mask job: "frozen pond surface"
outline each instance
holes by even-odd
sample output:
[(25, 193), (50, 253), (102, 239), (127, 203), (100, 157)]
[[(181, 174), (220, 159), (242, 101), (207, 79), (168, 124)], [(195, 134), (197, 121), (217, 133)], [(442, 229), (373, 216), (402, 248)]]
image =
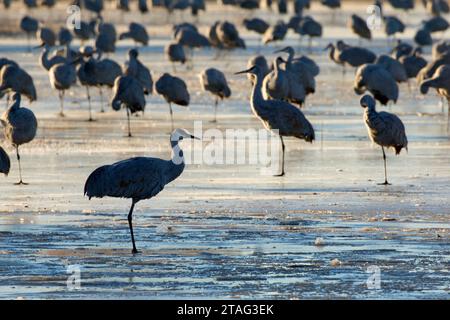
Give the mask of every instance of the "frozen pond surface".
[[(133, 218), (139, 255), (132, 256), (127, 217), (130, 201), (110, 198), (88, 200), (83, 195), (84, 180), (96, 167), (133, 156), (144, 155), (168, 158), (170, 154), (168, 137), (170, 129), (168, 108), (160, 96), (149, 96), (145, 116), (131, 119), (135, 138), (125, 138), (125, 112), (95, 113), (96, 122), (87, 122), (87, 104), (84, 87), (73, 88), (66, 100), (66, 118), (59, 118), (57, 94), (51, 90), (47, 76), (38, 64), (38, 52), (25, 55), (26, 39), (9, 37), (2, 41), (0, 55), (15, 59), (35, 78), (39, 100), (31, 105), (39, 121), (38, 137), (21, 149), (26, 186), (14, 186), (19, 175), (13, 149), (2, 142), (11, 157), (12, 167), (9, 177), (0, 179), (0, 298), (81, 298), (139, 298), (273, 298), (450, 298), (450, 141), (438, 96), (432, 92), (425, 98), (419, 94), (414, 82), (412, 93), (402, 84), (400, 102), (391, 108), (405, 123), (410, 144), (409, 150), (398, 157), (388, 152), (388, 167), (392, 187), (377, 186), (383, 179), (383, 166), (380, 148), (370, 145), (357, 98), (352, 89), (353, 76), (350, 72), (343, 78), (339, 67), (331, 63), (322, 49), (331, 41), (341, 37), (356, 44), (357, 40), (345, 30), (345, 19), (353, 10), (365, 15), (365, 6), (345, 7), (347, 15), (337, 18), (338, 26), (332, 25), (326, 10), (314, 4), (312, 13), (325, 24), (324, 38), (314, 42), (313, 57), (321, 67), (316, 94), (308, 100), (305, 113), (316, 128), (317, 141), (313, 145), (287, 138), (286, 177), (279, 178), (260, 175), (260, 167), (253, 165), (189, 165), (182, 176), (153, 199), (138, 203)], [(177, 66), (177, 75), (187, 81), (193, 99), (190, 108), (174, 107), (176, 126), (192, 130), (194, 121), (203, 120), (203, 128), (261, 128), (260, 122), (251, 115), (248, 100), (250, 87), (246, 78), (232, 73), (245, 68), (247, 59), (256, 52), (258, 38), (243, 31), (250, 50), (234, 52), (223, 59), (213, 60), (214, 52), (209, 50), (195, 51), (193, 72)], [(234, 95), (219, 108), (219, 122), (215, 125), (209, 122), (213, 111), (211, 96), (200, 91), (197, 75), (206, 65), (225, 70)], [(152, 71), (154, 79), (171, 68), (161, 53), (171, 34), (168, 26), (156, 27), (164, 18), (155, 18), (148, 28), (152, 38), (150, 47), (142, 49), (142, 59)], [(200, 20), (202, 32), (221, 15), (234, 22), (240, 22), (246, 13), (231, 10), (225, 14), (212, 7), (212, 13)], [(68, 267), (79, 265), (81, 273), (81, 290), (69, 290), (66, 284)], [(374, 266), (380, 269), (381, 289), (368, 289), (366, 283)], [(387, 52), (386, 42), (380, 30), (369, 46), (378, 53)], [(408, 15), (408, 38), (424, 16), (421, 8), (416, 14)], [(132, 42), (119, 42), (118, 52), (112, 57), (122, 63)], [(298, 37), (291, 33), (286, 43), (298, 47)], [(275, 46), (261, 48), (262, 53), (272, 58)], [(95, 89), (94, 110), (100, 110), (99, 98)], [(317, 237), (323, 238), (324, 246), (314, 245)], [(335, 258), (342, 263), (331, 265)]]

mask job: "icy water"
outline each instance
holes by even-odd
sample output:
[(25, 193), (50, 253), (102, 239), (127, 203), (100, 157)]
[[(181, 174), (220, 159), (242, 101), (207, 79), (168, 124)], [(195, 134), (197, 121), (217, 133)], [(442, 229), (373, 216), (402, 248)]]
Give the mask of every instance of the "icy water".
[[(134, 230), (140, 254), (133, 256), (126, 217), (130, 204), (129, 200), (108, 198), (87, 200), (83, 195), (83, 185), (89, 173), (99, 166), (130, 157), (143, 155), (170, 158), (168, 106), (156, 94), (148, 98), (145, 115), (132, 118), (133, 138), (126, 138), (125, 111), (100, 113), (100, 101), (97, 91), (93, 90), (96, 121), (89, 123), (84, 88), (77, 86), (66, 98), (66, 118), (58, 118), (59, 103), (46, 74), (37, 63), (39, 53), (25, 54), (26, 40), (20, 37), (2, 37), (0, 55), (15, 59), (34, 77), (40, 99), (30, 106), (39, 120), (38, 138), (21, 148), (26, 186), (16, 186), (18, 171), (13, 149), (2, 141), (13, 162), (10, 176), (0, 178), (0, 299), (67, 299), (260, 298), (265, 299), (334, 298), (393, 299), (406, 298), (448, 299), (450, 295), (450, 141), (438, 96), (432, 92), (426, 98), (420, 95), (414, 81), (411, 92), (402, 84), (400, 101), (390, 109), (404, 120), (410, 144), (408, 152), (396, 157), (389, 151), (388, 168), (392, 186), (378, 186), (383, 179), (383, 165), (380, 148), (372, 145), (367, 137), (358, 96), (352, 90), (353, 75), (351, 71), (343, 78), (339, 67), (330, 62), (322, 50), (329, 42), (341, 37), (356, 45), (357, 39), (346, 31), (345, 20), (354, 10), (365, 15), (365, 6), (344, 6), (345, 13), (332, 22), (327, 10), (314, 4), (312, 14), (325, 24), (324, 37), (315, 42), (311, 56), (321, 67), (316, 94), (310, 98), (304, 111), (315, 127), (317, 140), (313, 145), (287, 138), (286, 177), (280, 178), (261, 175), (259, 165), (188, 165), (183, 175), (153, 199), (137, 203), (134, 216)], [(249, 50), (238, 50), (216, 61), (212, 50), (195, 51), (194, 71), (177, 66), (176, 74), (187, 81), (192, 101), (190, 108), (174, 107), (175, 125), (192, 130), (196, 121), (203, 121), (203, 129), (262, 128), (261, 123), (251, 114), (248, 99), (251, 89), (246, 77), (232, 74), (245, 68), (247, 59), (258, 50), (257, 36), (243, 31)], [(155, 10), (148, 28), (151, 36), (150, 46), (141, 50), (141, 59), (151, 68), (154, 79), (172, 68), (163, 55), (163, 47), (169, 41), (170, 27), (164, 24), (165, 17)], [(219, 123), (211, 123), (213, 98), (201, 91), (197, 74), (208, 65), (225, 71), (233, 93), (232, 98), (219, 106)], [(200, 19), (200, 30), (204, 32), (213, 21), (223, 16), (237, 24), (247, 13), (231, 9), (224, 12), (213, 6), (210, 14)], [(377, 31), (370, 47), (378, 53), (388, 52), (382, 31)], [(409, 31), (403, 36), (410, 37), (425, 13), (420, 11), (407, 16)], [(117, 53), (111, 57), (122, 63), (132, 42), (119, 42)], [(275, 59), (272, 52), (284, 44), (261, 48), (261, 53)], [(299, 48), (298, 36), (290, 33), (285, 43)], [(67, 285), (67, 280), (77, 276), (81, 278), (80, 287)], [(367, 281), (378, 277), (379, 270), (380, 287), (367, 286)], [(322, 246), (315, 245), (316, 238), (322, 238)], [(126, 22), (134, 16), (125, 15)]]

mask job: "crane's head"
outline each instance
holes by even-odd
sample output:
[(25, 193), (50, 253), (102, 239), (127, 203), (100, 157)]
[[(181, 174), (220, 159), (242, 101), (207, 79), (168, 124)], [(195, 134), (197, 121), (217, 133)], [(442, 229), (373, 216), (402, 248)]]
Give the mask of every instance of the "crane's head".
[(136, 49), (130, 49), (128, 53), (130, 57), (137, 58), (139, 54), (138, 50)]
[(245, 74), (247, 73), (255, 75), (259, 74), (260, 70), (260, 68), (256, 65), (255, 65), (250, 68), (239, 72), (236, 72), (235, 75), (241, 74)]
[(294, 50), (291, 46), (287, 46), (287, 47), (281, 49), (274, 52), (275, 53), (280, 53), (284, 52), (282, 53), (294, 54)]
[(171, 142), (178, 142), (186, 138), (187, 139), (193, 139), (200, 140), (200, 138), (196, 137), (193, 135), (188, 131), (186, 129), (178, 128), (173, 131), (170, 138), (171, 138)]
[(323, 50), (324, 51), (326, 51), (330, 49), (334, 48), (334, 44), (330, 42)]
[(360, 99), (360, 103), (361, 107), (366, 108), (374, 108), (376, 103), (373, 97), (369, 95), (365, 95)]

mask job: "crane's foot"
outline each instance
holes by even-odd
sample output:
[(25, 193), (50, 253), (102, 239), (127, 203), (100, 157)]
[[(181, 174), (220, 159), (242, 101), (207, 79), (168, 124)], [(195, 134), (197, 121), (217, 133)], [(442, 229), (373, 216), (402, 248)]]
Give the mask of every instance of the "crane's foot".
[(141, 253), (135, 248), (132, 249), (132, 254), (136, 254)]
[(217, 120), (213, 119), (215, 120), (211, 120), (208, 122), (213, 123), (217, 123)]
[(92, 118), (90, 118), (86, 121), (91, 122), (95, 122), (96, 120)]
[(378, 183), (378, 185), (383, 185), (388, 186), (386, 185), (390, 185), (392, 184), (387, 181), (386, 181), (382, 183)]
[(285, 176), (285, 172), (282, 172), (282, 173), (274, 175), (276, 177), (280, 177)]
[(28, 185), (28, 183), (26, 183), (21, 180), (18, 182), (14, 184), (17, 185)]
[(65, 114), (63, 112), (59, 112), (58, 115), (60, 117), (65, 117)]

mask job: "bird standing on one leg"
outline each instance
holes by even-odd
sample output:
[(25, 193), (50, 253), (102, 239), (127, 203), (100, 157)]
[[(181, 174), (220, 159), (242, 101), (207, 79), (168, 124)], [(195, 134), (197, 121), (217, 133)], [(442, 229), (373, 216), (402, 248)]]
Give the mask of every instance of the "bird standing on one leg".
[(172, 150), (172, 155), (171, 160), (165, 160), (157, 158), (145, 157), (137, 157), (117, 162), (113, 164), (100, 167), (91, 173), (86, 182), (84, 192), (89, 198), (96, 197), (101, 198), (106, 196), (132, 199), (132, 204), (128, 216), (129, 227), (133, 246), (132, 253), (138, 253), (135, 243), (132, 222), (132, 216), (134, 207), (139, 201), (152, 198), (158, 194), (169, 183), (181, 175), (185, 167), (183, 152), (178, 144), (183, 138), (198, 139), (183, 129), (177, 129), (171, 133), (170, 139)]
[(23, 185), (27, 184), (23, 182), (22, 177), (19, 148), (20, 145), (27, 143), (33, 140), (36, 134), (37, 128), (37, 121), (33, 112), (29, 109), (20, 107), (21, 97), (17, 92), (12, 97), (12, 104), (3, 115), (1, 121), (5, 129), (5, 138), (15, 147), (19, 166), (19, 173), (20, 179), (18, 185)]
[(381, 185), (390, 185), (387, 178), (386, 154), (384, 148), (389, 148), (391, 147), (395, 149), (396, 155), (400, 154), (401, 150), (404, 148), (408, 151), (408, 142), (405, 131), (405, 128), (401, 120), (394, 114), (386, 112), (377, 112), (375, 109), (376, 102), (370, 95), (365, 95), (361, 98), (360, 103), (361, 107), (365, 108), (364, 119), (370, 139), (375, 143), (381, 146), (383, 154), (384, 167), (385, 173), (385, 181)]

